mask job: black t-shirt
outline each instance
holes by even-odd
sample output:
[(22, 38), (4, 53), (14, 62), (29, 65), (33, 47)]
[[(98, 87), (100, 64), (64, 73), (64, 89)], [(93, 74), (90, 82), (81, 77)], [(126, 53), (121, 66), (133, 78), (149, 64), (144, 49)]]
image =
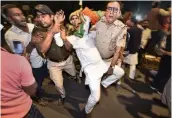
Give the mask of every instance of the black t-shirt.
[(139, 28), (135, 26), (135, 27), (130, 28), (128, 31), (128, 32), (130, 35), (130, 39), (128, 43), (127, 50), (128, 50), (130, 54), (135, 54), (137, 51), (138, 53), (138, 51), (140, 47), (141, 42), (142, 30)]
[(51, 60), (57, 62), (63, 61), (63, 60), (67, 59), (67, 58), (70, 54), (70, 52), (66, 49), (64, 45), (61, 47), (59, 47), (56, 43), (54, 39), (53, 39), (49, 49), (46, 54), (46, 57)]

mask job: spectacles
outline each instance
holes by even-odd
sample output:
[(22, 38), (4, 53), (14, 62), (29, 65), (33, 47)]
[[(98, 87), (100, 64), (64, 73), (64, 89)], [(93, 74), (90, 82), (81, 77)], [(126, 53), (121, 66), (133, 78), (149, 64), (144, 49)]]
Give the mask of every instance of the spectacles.
[(119, 11), (119, 8), (115, 7), (107, 7), (107, 11), (112, 11), (116, 13)]

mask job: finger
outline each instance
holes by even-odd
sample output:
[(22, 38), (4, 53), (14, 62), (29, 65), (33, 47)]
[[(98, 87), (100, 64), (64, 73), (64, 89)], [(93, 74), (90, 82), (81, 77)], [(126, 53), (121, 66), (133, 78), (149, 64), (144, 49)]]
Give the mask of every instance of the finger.
[(62, 9), (61, 14), (64, 15), (64, 11)]
[(61, 9), (57, 12), (60, 14), (61, 14), (62, 10)]
[(65, 12), (61, 9), (60, 12), (62, 14)]
[(56, 12), (56, 16), (59, 16), (60, 14), (60, 12)]

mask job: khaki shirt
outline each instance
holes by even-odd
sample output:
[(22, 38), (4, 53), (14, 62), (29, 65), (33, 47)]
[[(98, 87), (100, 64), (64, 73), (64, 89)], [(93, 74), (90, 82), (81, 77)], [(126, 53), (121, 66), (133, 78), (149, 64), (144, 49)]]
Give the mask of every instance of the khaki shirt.
[[(96, 24), (96, 30), (97, 34), (96, 39), (96, 46), (98, 49), (102, 58), (105, 59), (107, 59), (113, 56), (115, 51), (114, 48), (110, 48), (113, 47), (117, 46), (120, 47), (125, 47), (126, 42), (126, 38), (127, 28), (121, 21), (117, 20), (115, 21), (113, 25), (108, 26), (105, 22), (105, 17), (101, 17), (103, 18)], [(112, 39), (116, 39), (117, 40), (112, 40)], [(117, 36), (118, 34), (118, 38)]]

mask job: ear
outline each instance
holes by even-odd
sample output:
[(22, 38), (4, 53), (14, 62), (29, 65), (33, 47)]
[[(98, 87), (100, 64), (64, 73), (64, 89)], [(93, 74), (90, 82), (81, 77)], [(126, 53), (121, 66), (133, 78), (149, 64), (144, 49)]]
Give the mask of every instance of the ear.
[(6, 17), (6, 19), (9, 23), (13, 24), (13, 20), (9, 17)]
[(117, 18), (120, 18), (121, 16), (121, 10), (120, 10), (117, 15)]

